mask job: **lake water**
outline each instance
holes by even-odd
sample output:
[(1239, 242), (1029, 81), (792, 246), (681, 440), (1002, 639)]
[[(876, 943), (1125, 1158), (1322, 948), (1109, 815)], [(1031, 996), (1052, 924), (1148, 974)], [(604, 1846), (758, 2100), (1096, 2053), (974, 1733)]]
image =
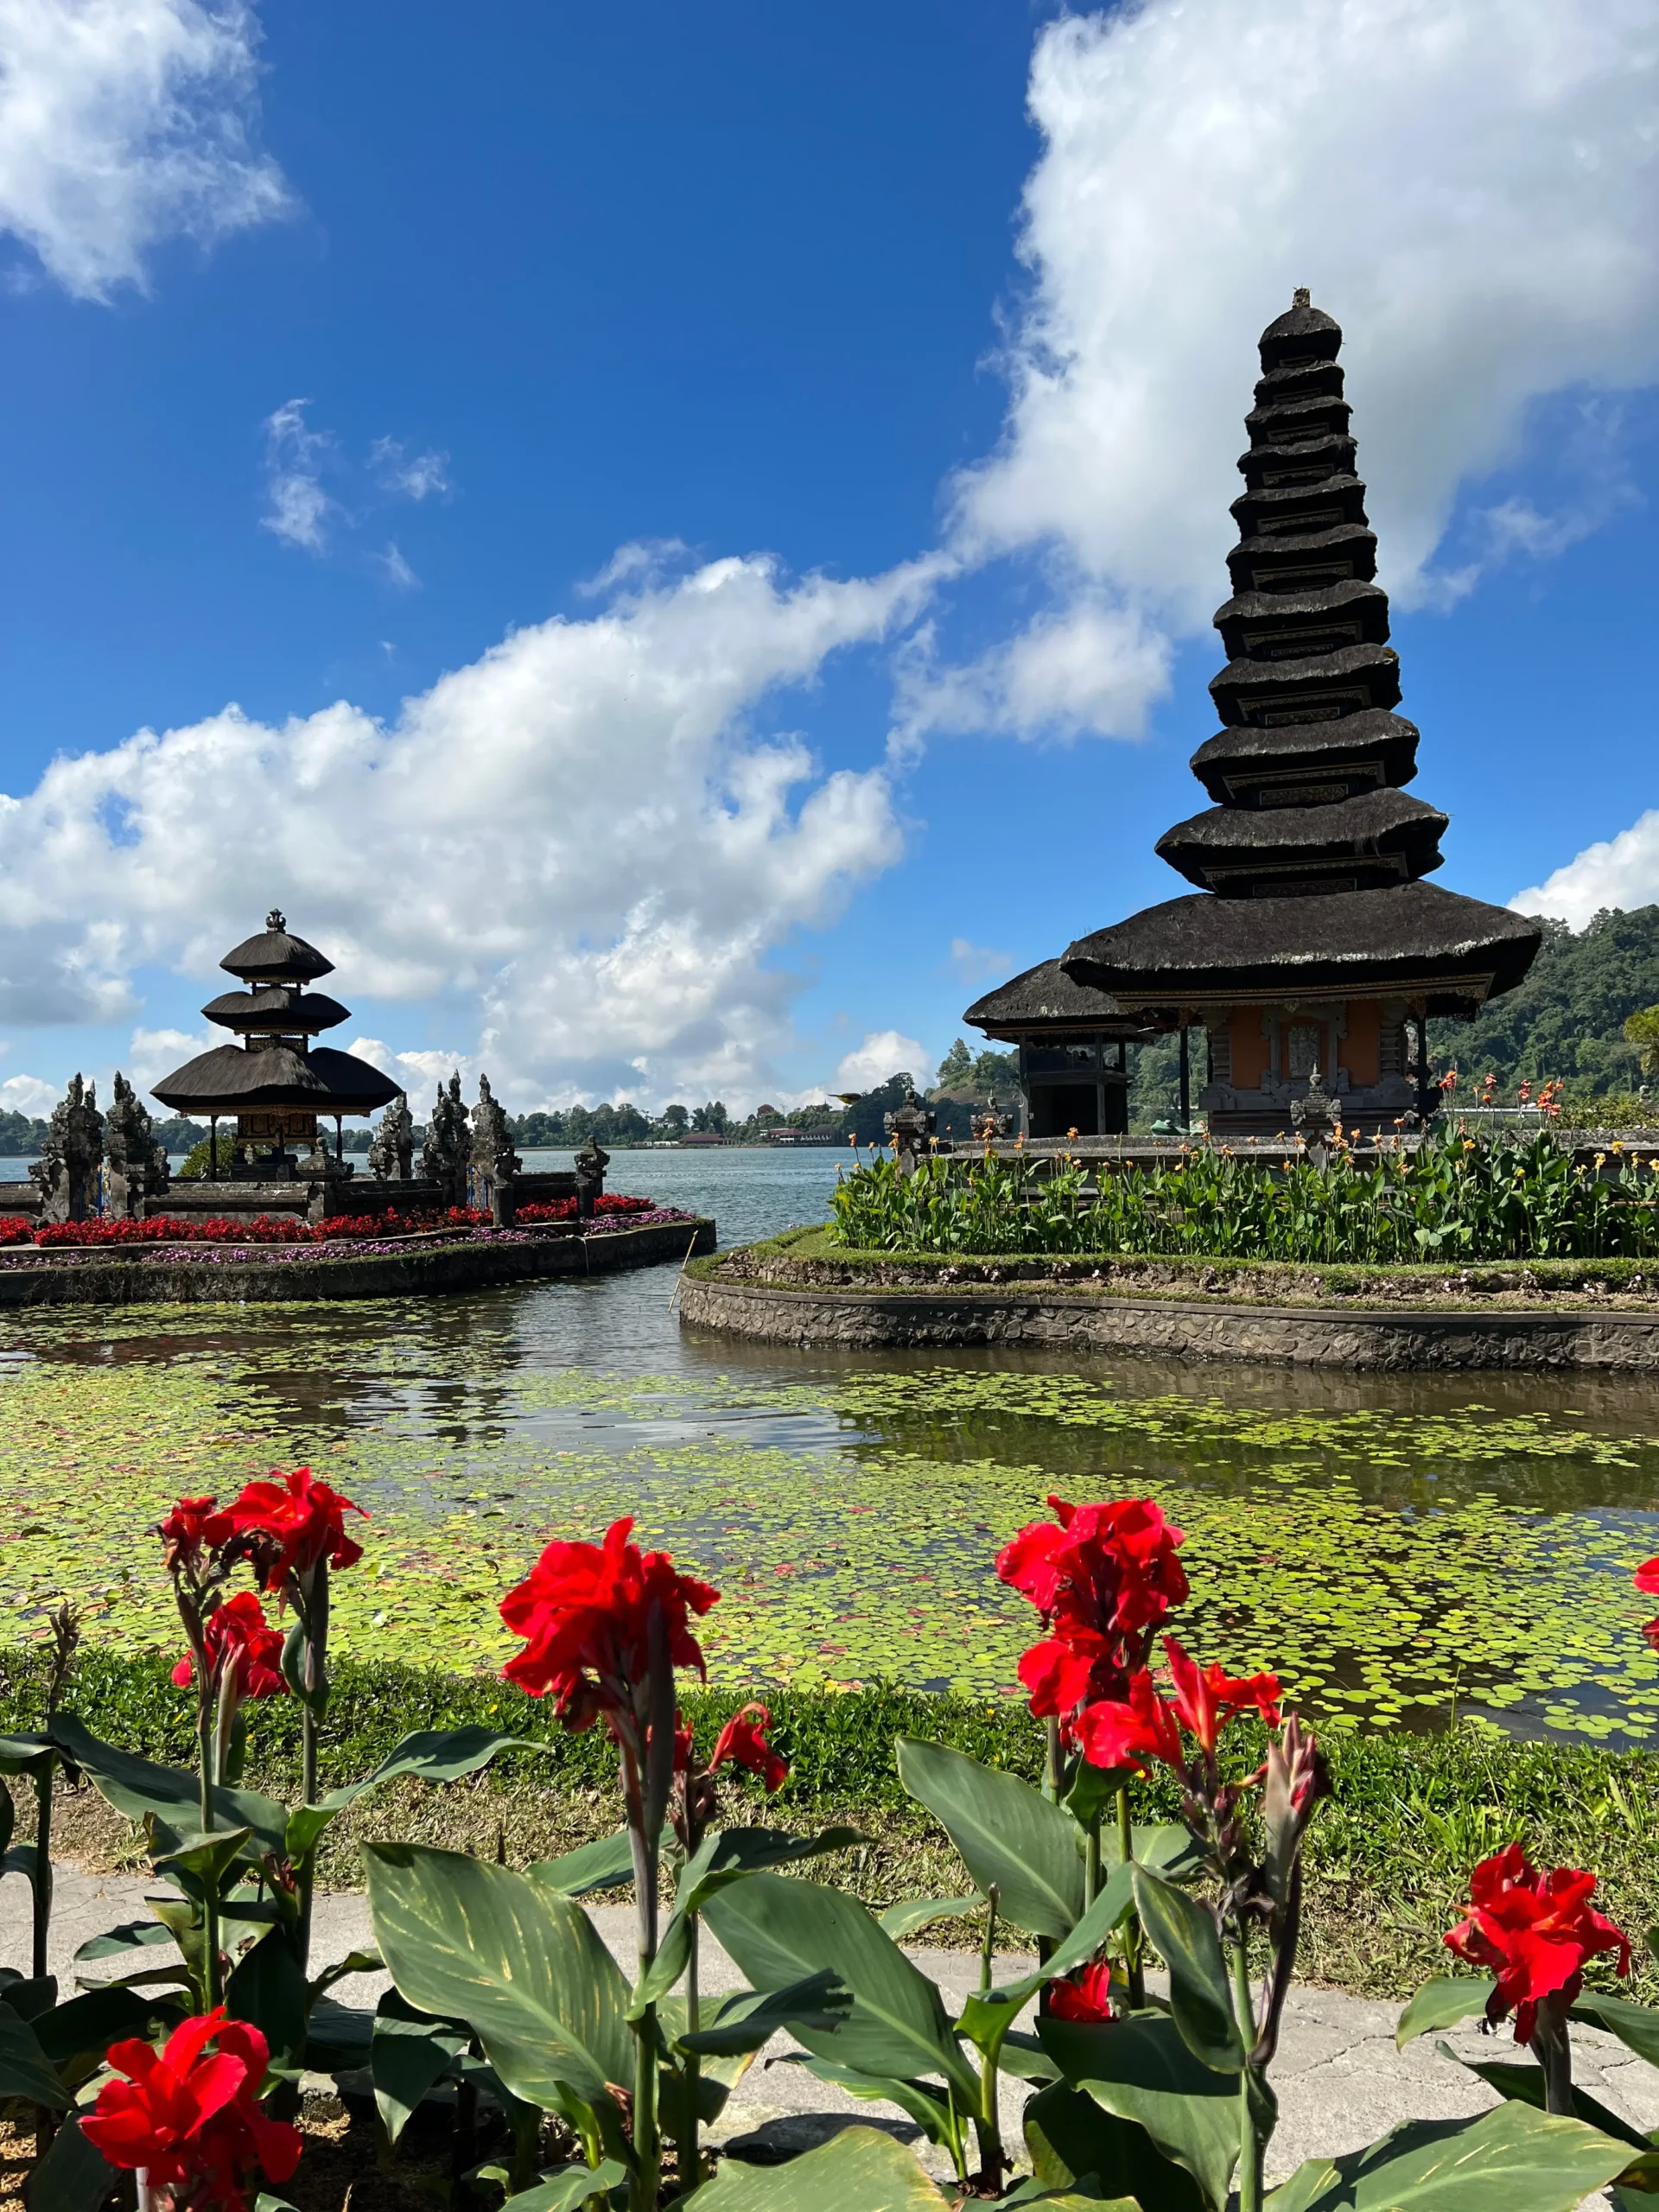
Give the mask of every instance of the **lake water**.
[[(81, 1598), (95, 1634), (173, 1644), (170, 1600), (148, 1527), (175, 1494), (232, 1491), (249, 1473), (307, 1460), (372, 1514), (365, 1563), (339, 1582), (338, 1621), (348, 1645), (454, 1666), (494, 1665), (508, 1648), (493, 1607), (550, 1535), (595, 1535), (620, 1513), (722, 1588), (705, 1638), (715, 1680), (847, 1683), (881, 1677), (1005, 1697), (1034, 1617), (995, 1579), (995, 1551), (1046, 1496), (1154, 1495), (1187, 1532), (1189, 1648), (1235, 1666), (1275, 1665), (1305, 1707), (1329, 1719), (1433, 1728), (1458, 1712), (1511, 1732), (1648, 1743), (1659, 1719), (1659, 1661), (1638, 1632), (1649, 1606), (1630, 1590), (1630, 1569), (1659, 1547), (1659, 1389), (1642, 1382), (1482, 1376), (1412, 1379), (1007, 1353), (835, 1354), (683, 1332), (671, 1308), (677, 1270), (671, 1267), (429, 1301), (9, 1315), (0, 1344), (0, 1536), (10, 1634), (33, 1634), (58, 1594)], [(609, 1185), (716, 1216), (724, 1243), (822, 1217), (842, 1153), (616, 1153)]]

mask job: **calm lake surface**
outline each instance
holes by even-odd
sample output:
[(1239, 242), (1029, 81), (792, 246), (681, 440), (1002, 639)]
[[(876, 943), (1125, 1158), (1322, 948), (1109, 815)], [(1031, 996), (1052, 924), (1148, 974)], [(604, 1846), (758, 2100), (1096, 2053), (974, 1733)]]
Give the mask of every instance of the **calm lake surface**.
[[(1308, 1710), (1364, 1724), (1438, 1727), (1455, 1713), (1510, 1732), (1648, 1744), (1659, 1723), (1659, 1672), (1629, 1572), (1659, 1547), (1659, 1388), (1621, 1379), (1386, 1378), (1016, 1353), (841, 1354), (748, 1344), (679, 1329), (673, 1267), (429, 1301), (22, 1315), (0, 1322), (0, 1634), (29, 1636), (66, 1591), (90, 1606), (92, 1633), (168, 1645), (176, 1637), (156, 1547), (142, 1532), (178, 1493), (233, 1491), (249, 1473), (308, 1460), (372, 1515), (365, 1563), (339, 1582), (338, 1619), (349, 1647), (456, 1667), (494, 1665), (507, 1648), (493, 1607), (550, 1535), (594, 1535), (622, 1512), (723, 1590), (705, 1638), (715, 1679), (848, 1683), (880, 1677), (1005, 1697), (1034, 1617), (995, 1581), (995, 1551), (1046, 1496), (1154, 1495), (1187, 1532), (1189, 1648), (1235, 1665), (1275, 1665)], [(716, 1216), (723, 1244), (822, 1218), (843, 1151), (616, 1153), (609, 1185)]]

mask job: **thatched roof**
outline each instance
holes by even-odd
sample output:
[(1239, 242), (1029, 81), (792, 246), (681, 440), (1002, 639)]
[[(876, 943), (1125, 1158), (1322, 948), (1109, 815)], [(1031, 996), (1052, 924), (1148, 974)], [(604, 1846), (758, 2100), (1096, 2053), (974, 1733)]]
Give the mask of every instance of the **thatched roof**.
[(1397, 786), (1413, 779), (1416, 772), (1417, 727), (1406, 717), (1383, 709), (1372, 709), (1336, 719), (1285, 724), (1266, 728), (1242, 725), (1220, 731), (1196, 750), (1189, 763), (1194, 775), (1215, 799), (1224, 802), (1230, 796), (1229, 778), (1237, 780), (1247, 772), (1252, 783), (1270, 772), (1306, 767), (1311, 773), (1334, 772), (1338, 761), (1375, 762), (1381, 781)]
[(1343, 862), (1351, 868), (1388, 861), (1386, 876), (1427, 874), (1442, 863), (1437, 842), (1448, 825), (1448, 817), (1421, 800), (1388, 787), (1367, 791), (1330, 804), (1253, 809), (1217, 805), (1173, 827), (1157, 843), (1158, 855), (1195, 884), (1224, 892), (1230, 887), (1213, 873), (1218, 865), (1258, 869), (1279, 864), (1305, 868), (1318, 861)]
[(281, 1045), (250, 1050), (229, 1043), (201, 1054), (150, 1087), (154, 1096), (176, 1111), (200, 1115), (285, 1108), (334, 1114), (366, 1115), (399, 1096), (400, 1085), (365, 1062), (338, 1050), (319, 1047), (302, 1054)]
[(219, 995), (201, 1009), (206, 1019), (242, 1033), (315, 1035), (349, 1020), (349, 1010), (334, 999), (320, 993), (308, 994), (278, 984), (258, 989)]
[(1139, 1034), (1142, 1026), (1135, 1017), (1128, 1016), (1110, 995), (1069, 976), (1058, 960), (1051, 959), (1020, 974), (976, 1001), (961, 1018), (988, 1035), (1008, 1037), (1050, 1026), (1067, 1025), (1077, 1030), (1123, 1035)]
[(301, 982), (333, 972), (334, 965), (317, 948), (288, 931), (283, 915), (274, 908), (268, 916), (265, 930), (236, 945), (219, 963), (222, 969), (247, 981), (292, 982)]
[(1167, 901), (1077, 940), (1060, 958), (1071, 979), (1141, 1007), (1173, 996), (1187, 1002), (1211, 993), (1258, 990), (1274, 996), (1322, 988), (1410, 989), (1414, 983), (1467, 982), (1477, 998), (1510, 988), (1527, 973), (1541, 938), (1536, 922), (1419, 880), (1391, 888), (1296, 897), (1236, 899), (1200, 893)]

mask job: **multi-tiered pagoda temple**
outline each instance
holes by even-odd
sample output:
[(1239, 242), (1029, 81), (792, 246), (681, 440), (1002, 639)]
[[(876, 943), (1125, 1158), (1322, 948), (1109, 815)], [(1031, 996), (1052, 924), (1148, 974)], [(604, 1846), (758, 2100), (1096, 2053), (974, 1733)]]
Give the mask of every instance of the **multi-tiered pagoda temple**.
[(334, 1120), (338, 1159), (343, 1116), (368, 1115), (400, 1095), (399, 1086), (371, 1065), (338, 1049), (314, 1046), (311, 1039), (350, 1018), (346, 1007), (305, 986), (334, 971), (332, 963), (318, 949), (288, 931), (284, 916), (273, 909), (264, 930), (236, 946), (219, 964), (249, 988), (220, 995), (201, 1010), (207, 1020), (240, 1036), (241, 1044), (218, 1046), (152, 1085), (153, 1096), (179, 1113), (209, 1118), (211, 1137), (221, 1116), (235, 1116), (237, 1152), (243, 1166), (283, 1174), (289, 1172), (290, 1141), (317, 1147), (319, 1114)]
[(1151, 1027), (1183, 1033), (1200, 1027), (1207, 1043), (1208, 1079), (1198, 1098), (1213, 1135), (1269, 1135), (1286, 1130), (1317, 1066), (1347, 1126), (1373, 1131), (1428, 1107), (1424, 1022), (1431, 1016), (1467, 1017), (1523, 977), (1541, 941), (1532, 921), (1429, 884), (1447, 816), (1402, 788), (1414, 779), (1419, 731), (1398, 712), (1401, 681), (1349, 426), (1338, 324), (1297, 291), (1294, 306), (1263, 332), (1249, 448), (1237, 463), (1248, 487), (1232, 505), (1241, 539), (1228, 558), (1234, 593), (1215, 616), (1229, 661), (1209, 687), (1224, 727), (1194, 753), (1191, 766), (1215, 804), (1168, 830), (1156, 850), (1198, 890), (1077, 939), (1060, 958), (1065, 973)]

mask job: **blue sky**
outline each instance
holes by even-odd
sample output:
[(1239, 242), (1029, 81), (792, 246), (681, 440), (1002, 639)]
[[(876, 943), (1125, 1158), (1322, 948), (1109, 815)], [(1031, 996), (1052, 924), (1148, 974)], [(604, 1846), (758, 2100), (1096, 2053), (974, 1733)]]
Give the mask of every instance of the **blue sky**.
[(0, 14), (0, 427), (6, 494), (0, 546), (0, 1100), (38, 1112), (74, 1067), (152, 1077), (194, 1050), (218, 955), (276, 904), (336, 957), (353, 1041), (424, 1093), (442, 1065), (485, 1067), (514, 1107), (610, 1095), (787, 1100), (942, 1053), (980, 988), (1180, 885), (1150, 848), (1202, 798), (1185, 760), (1213, 727), (1205, 691), (1257, 332), (1301, 282), (1345, 324), (1349, 390), (1422, 760), (1417, 790), (1452, 813), (1445, 883), (1569, 916), (1659, 896), (1653, 692), (1637, 673), (1650, 626), (1658, 337), (1653, 0), (1154, 0), (1132, 16), (936, 0), (830, 9), (354, 5), (207, 9), (197, 0), (64, 0)]

